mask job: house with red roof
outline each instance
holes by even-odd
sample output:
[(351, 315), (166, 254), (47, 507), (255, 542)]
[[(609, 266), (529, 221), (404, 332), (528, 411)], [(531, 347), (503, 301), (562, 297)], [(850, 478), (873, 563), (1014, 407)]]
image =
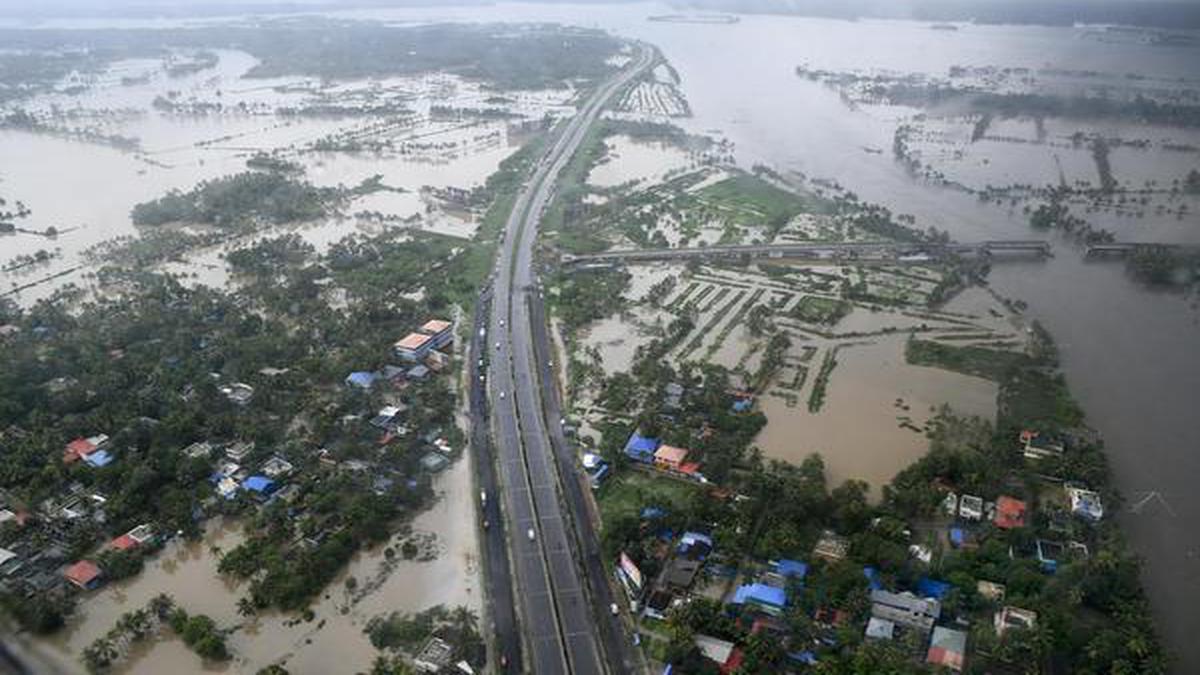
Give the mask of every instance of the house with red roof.
[(63, 463), (72, 463), (86, 458), (96, 452), (103, 449), (107, 446), (109, 439), (107, 435), (101, 434), (85, 438), (77, 438), (69, 442), (64, 448)]
[(420, 332), (430, 336), (432, 340), (432, 349), (439, 349), (453, 341), (453, 323), (449, 321), (438, 319), (432, 319), (421, 325)]
[(1007, 496), (1000, 496), (996, 503), (996, 511), (993, 522), (1000, 529), (1012, 529), (1024, 527), (1026, 523), (1027, 507), (1026, 502)]
[(656, 451), (654, 455), (654, 462), (656, 467), (662, 470), (669, 471), (679, 471), (681, 466), (685, 461), (689, 453), (687, 449), (677, 447), (665, 444), (662, 444)]
[(432, 336), (420, 333), (413, 332), (396, 342), (393, 347), (395, 354), (404, 361), (415, 362), (422, 361), (434, 347), (434, 340)]
[(115, 538), (109, 542), (109, 548), (119, 551), (126, 551), (138, 547), (138, 542), (127, 533)]
[(76, 562), (64, 570), (63, 574), (67, 581), (84, 590), (91, 590), (97, 588), (100, 584), (102, 580), (102, 570), (93, 562), (87, 559)]
[(961, 672), (963, 668), (966, 650), (967, 636), (964, 632), (940, 626), (935, 626), (926, 658), (926, 663), (942, 666), (957, 672)]

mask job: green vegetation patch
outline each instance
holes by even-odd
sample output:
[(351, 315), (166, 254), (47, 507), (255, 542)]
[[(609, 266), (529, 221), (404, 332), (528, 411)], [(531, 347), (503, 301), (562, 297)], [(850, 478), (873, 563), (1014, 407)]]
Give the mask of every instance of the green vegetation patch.
[(851, 303), (837, 299), (810, 295), (806, 295), (792, 308), (791, 313), (795, 318), (808, 323), (831, 325), (835, 324), (851, 312), (852, 307)]
[(134, 224), (153, 226), (176, 222), (213, 225), (224, 228), (242, 227), (258, 222), (277, 224), (310, 220), (326, 215), (342, 197), (342, 192), (334, 188), (319, 188), (279, 173), (252, 171), (202, 182), (187, 192), (174, 190), (157, 199), (135, 205), (130, 216)]
[[(477, 668), (482, 668), (486, 663), (486, 645), (479, 631), (479, 620), (475, 612), (464, 606), (448, 609), (441, 604), (412, 615), (394, 611), (388, 614), (373, 617), (368, 623), (364, 631), (377, 650), (401, 652), (412, 658), (429, 639), (435, 637), (445, 641), (451, 648), (450, 663), (465, 661)], [(397, 656), (396, 670), (380, 670), (378, 664), (373, 672), (409, 672), (408, 668), (400, 670), (402, 666)]]
[(1030, 358), (1023, 353), (997, 350), (975, 346), (954, 346), (926, 340), (911, 339), (906, 346), (906, 358), (909, 364), (934, 367), (967, 375), (986, 378), (1000, 383), (1008, 378), (1014, 370), (1030, 363)]
[(600, 492), (598, 501), (603, 521), (608, 522), (615, 518), (625, 516), (637, 516), (644, 506), (657, 506), (665, 509), (680, 508), (686, 505), (699, 488), (694, 484), (649, 473), (629, 471), (605, 484)]
[(624, 307), (626, 302), (624, 295), (629, 286), (631, 276), (626, 270), (617, 268), (598, 268), (562, 272), (555, 286), (557, 291), (553, 299), (554, 310), (562, 320), (566, 329), (572, 331), (594, 321), (610, 316)]
[(824, 212), (828, 210), (828, 203), (815, 197), (806, 197), (778, 187), (763, 179), (750, 174), (738, 173), (719, 182), (701, 189), (698, 194), (709, 206), (720, 210), (738, 225), (766, 225), (774, 232), (778, 232), (796, 215), (806, 212)]

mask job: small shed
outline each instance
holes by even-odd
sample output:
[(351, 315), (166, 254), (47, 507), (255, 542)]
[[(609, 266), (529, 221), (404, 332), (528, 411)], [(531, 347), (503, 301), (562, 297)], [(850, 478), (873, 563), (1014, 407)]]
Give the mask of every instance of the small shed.
[(345, 382), (348, 386), (366, 390), (372, 387), (377, 377), (376, 373), (365, 371), (357, 371), (351, 373), (346, 377)]

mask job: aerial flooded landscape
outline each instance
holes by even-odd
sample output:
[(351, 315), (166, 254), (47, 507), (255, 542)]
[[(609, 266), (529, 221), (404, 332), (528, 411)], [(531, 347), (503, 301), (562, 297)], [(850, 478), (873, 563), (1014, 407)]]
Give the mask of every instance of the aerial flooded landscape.
[(818, 2), (564, 3), (107, 3), (0, 6), (0, 673), (1188, 673), (1200, 670), (1200, 649), (1188, 635), (1200, 602), (1200, 424), (1200, 5), (1062, 0), (1038, 10), (985, 0), (830, 6)]

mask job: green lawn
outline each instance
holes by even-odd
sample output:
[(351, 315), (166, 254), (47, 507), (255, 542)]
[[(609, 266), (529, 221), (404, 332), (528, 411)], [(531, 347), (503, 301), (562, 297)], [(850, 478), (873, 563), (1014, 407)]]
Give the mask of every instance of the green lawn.
[(638, 514), (644, 504), (658, 503), (665, 507), (675, 506), (682, 509), (698, 486), (679, 480), (657, 476), (637, 470), (625, 470), (619, 475), (613, 478), (601, 488), (598, 498), (602, 519), (606, 521), (624, 514)]
[(850, 312), (851, 307), (849, 303), (841, 300), (809, 295), (802, 298), (795, 306), (792, 311), (793, 316), (802, 321), (811, 323), (831, 325), (836, 323)]
[(743, 224), (770, 224), (778, 229), (794, 216), (803, 212), (825, 212), (829, 205), (815, 197), (809, 198), (781, 189), (764, 180), (753, 175), (740, 173), (703, 189), (698, 193), (710, 206), (733, 211), (736, 215), (733, 221)]

